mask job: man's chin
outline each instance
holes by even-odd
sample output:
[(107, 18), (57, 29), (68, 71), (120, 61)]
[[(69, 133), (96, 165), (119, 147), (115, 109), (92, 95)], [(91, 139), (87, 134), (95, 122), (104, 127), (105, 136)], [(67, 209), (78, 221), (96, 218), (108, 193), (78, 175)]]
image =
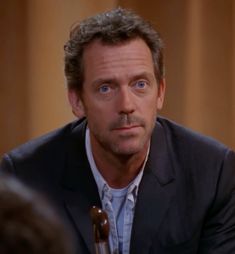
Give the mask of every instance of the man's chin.
[(115, 146), (114, 145), (113, 149), (112, 149), (115, 154), (121, 156), (130, 156), (134, 155), (143, 151), (144, 147), (145, 146), (137, 145), (120, 145), (118, 146), (119, 145)]

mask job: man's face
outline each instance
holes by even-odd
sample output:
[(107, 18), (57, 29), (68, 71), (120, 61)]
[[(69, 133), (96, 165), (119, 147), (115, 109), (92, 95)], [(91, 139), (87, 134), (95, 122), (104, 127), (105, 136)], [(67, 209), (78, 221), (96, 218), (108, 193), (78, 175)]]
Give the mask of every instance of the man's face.
[(165, 86), (164, 81), (160, 84), (157, 83), (154, 73), (154, 69), (152, 57), (150, 50), (144, 41), (140, 39), (135, 39), (123, 44), (115, 45), (105, 45), (97, 40), (92, 43), (85, 49), (83, 57), (84, 71), (84, 77), (83, 90), (80, 98), (74, 91), (69, 95), (77, 97), (77, 101), (71, 105), (75, 108), (79, 104), (83, 110), (88, 122), (88, 126), (90, 130), (91, 142), (93, 150), (101, 149), (118, 156), (132, 155), (144, 151), (148, 145), (157, 115), (157, 110), (162, 108)]

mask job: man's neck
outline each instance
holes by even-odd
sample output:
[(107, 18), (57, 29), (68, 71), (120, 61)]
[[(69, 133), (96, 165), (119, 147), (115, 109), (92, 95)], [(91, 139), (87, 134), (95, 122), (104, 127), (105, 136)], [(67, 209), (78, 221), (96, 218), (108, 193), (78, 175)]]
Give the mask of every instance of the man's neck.
[(148, 147), (146, 147), (140, 152), (134, 155), (118, 156), (111, 153), (108, 153), (104, 150), (98, 150), (93, 152), (93, 156), (97, 167), (101, 174), (108, 183), (110, 187), (115, 188), (121, 188), (125, 187), (134, 180), (140, 171), (144, 163), (145, 159), (147, 155)]

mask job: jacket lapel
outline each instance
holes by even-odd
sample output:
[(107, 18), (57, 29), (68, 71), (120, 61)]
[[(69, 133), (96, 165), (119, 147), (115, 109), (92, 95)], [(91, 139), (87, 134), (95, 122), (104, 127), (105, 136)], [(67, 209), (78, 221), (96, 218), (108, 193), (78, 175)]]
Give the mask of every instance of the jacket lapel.
[(150, 154), (145, 169), (141, 183), (140, 183), (133, 224), (131, 242), (130, 253), (145, 254), (149, 252), (152, 242), (156, 239), (156, 235), (158, 231), (158, 228), (163, 219), (166, 212), (169, 208), (171, 199), (174, 193), (174, 174), (173, 167), (171, 164), (170, 152), (167, 146), (166, 135), (160, 123), (158, 122), (155, 128), (152, 136)]
[(86, 121), (84, 121), (73, 129), (71, 134), (66, 145), (68, 154), (67, 155), (68, 160), (66, 165), (62, 184), (63, 186), (63, 196), (65, 203), (65, 207), (72, 221), (76, 228), (80, 233), (90, 252), (91, 253), (95, 253), (94, 248), (94, 239), (93, 235), (91, 219), (89, 213), (92, 206), (96, 206), (101, 207), (101, 204), (96, 184), (90, 168), (86, 154), (85, 147), (85, 137)]

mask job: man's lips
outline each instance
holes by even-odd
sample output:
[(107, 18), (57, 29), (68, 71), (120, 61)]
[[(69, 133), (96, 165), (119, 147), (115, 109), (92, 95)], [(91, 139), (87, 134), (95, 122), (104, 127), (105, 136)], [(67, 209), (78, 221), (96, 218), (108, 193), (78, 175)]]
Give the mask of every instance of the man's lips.
[(112, 130), (122, 131), (123, 129), (123, 131), (127, 130), (131, 130), (142, 127), (139, 125), (133, 125), (131, 126), (123, 126), (115, 128)]

